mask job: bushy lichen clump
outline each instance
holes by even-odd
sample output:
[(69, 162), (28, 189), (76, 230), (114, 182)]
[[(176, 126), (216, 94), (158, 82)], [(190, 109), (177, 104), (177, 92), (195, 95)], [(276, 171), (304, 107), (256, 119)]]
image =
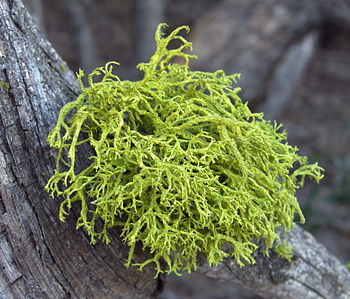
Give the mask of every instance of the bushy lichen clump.
[[(295, 214), (299, 215), (299, 220), (303, 223), (304, 219), (294, 194), (297, 188), (303, 184), (306, 175), (318, 181), (321, 177), (321, 168), (316, 164), (308, 165), (305, 157), (297, 156), (297, 148), (286, 144), (286, 135), (277, 125), (263, 119), (262, 114), (251, 112), (238, 96), (239, 88), (231, 89), (239, 75), (226, 76), (222, 70), (211, 73), (188, 70), (188, 61), (195, 56), (182, 52), (192, 44), (179, 35), (179, 31), (188, 28), (181, 26), (164, 38), (162, 31), (163, 25), (159, 25), (156, 34), (157, 49), (149, 63), (142, 63), (137, 67), (144, 72), (144, 78), (139, 82), (122, 81), (112, 73), (113, 62), (97, 69), (88, 76), (89, 87), (84, 87), (82, 82), (83, 72), (77, 74), (83, 90), (76, 100), (65, 105), (60, 112), (57, 124), (48, 137), (51, 146), (58, 149), (57, 168), (46, 187), (52, 196), (61, 196), (60, 220), (65, 221), (66, 210), (71, 208), (73, 202), (79, 202), (81, 206), (77, 227), (84, 227), (95, 244), (97, 238), (109, 243), (108, 229), (117, 226), (121, 226), (122, 236), (130, 247), (127, 265), (132, 265), (135, 246), (138, 242), (152, 253), (151, 258), (138, 265), (142, 269), (145, 265), (153, 262), (157, 272), (174, 272), (195, 269), (199, 252), (204, 254), (210, 264), (216, 264), (229, 254), (222, 250), (223, 243), (230, 245), (232, 255), (240, 266), (243, 262), (254, 263), (252, 252), (258, 247), (253, 241), (261, 238), (265, 240), (266, 252), (278, 238), (276, 227), (291, 228)], [(76, 161), (84, 159), (80, 153), (80, 145), (88, 144), (94, 151), (85, 170), (77, 170)], [(171, 40), (176, 40), (182, 44), (176, 49), (167, 49)], [(174, 57), (182, 57), (185, 61), (184, 65), (170, 63)], [(101, 79), (97, 83), (92, 80), (97, 76)]]

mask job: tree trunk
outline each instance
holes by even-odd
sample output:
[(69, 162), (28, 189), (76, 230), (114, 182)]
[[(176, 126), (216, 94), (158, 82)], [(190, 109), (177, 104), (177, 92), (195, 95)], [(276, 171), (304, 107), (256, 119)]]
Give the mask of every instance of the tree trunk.
[(19, 0), (0, 0), (0, 7), (0, 179), (0, 266), (0, 298), (148, 298), (157, 291), (158, 281), (153, 279), (154, 274), (150, 269), (143, 272), (125, 268), (124, 263), (127, 256), (127, 247), (115, 233), (112, 245), (99, 244), (95, 246), (90, 245), (87, 237), (82, 230), (75, 230), (74, 219), (70, 219), (65, 223), (58, 222), (58, 202), (50, 198), (43, 188), (51, 174), (54, 166), (54, 154), (49, 148), (45, 140), (56, 119), (59, 109), (65, 102), (73, 99), (78, 93), (77, 83), (72, 73), (46, 40), (40, 34)]
[[(69, 217), (66, 223), (60, 223), (57, 216), (59, 203), (48, 196), (43, 187), (52, 173), (55, 162), (55, 156), (45, 140), (56, 119), (59, 110), (65, 102), (72, 100), (79, 92), (77, 83), (72, 73), (50, 45), (40, 34), (19, 0), (0, 0), (0, 298), (149, 298), (156, 297), (162, 286), (162, 278), (154, 279), (153, 269), (147, 268), (141, 272), (125, 268), (124, 263), (127, 253), (127, 247), (122, 241), (117, 231), (111, 232), (113, 241), (110, 245), (99, 244), (92, 246), (83, 230), (75, 230), (75, 220), (73, 216)], [(298, 228), (287, 235), (287, 239), (295, 248), (295, 256), (290, 264), (272, 254), (270, 259), (263, 257), (260, 252), (256, 253), (257, 264), (239, 269), (233, 259), (229, 259), (212, 269), (203, 263), (199, 271), (226, 284), (237, 285), (249, 288), (260, 294), (282, 298), (350, 298), (349, 286), (350, 276), (346, 269), (307, 233)], [(143, 259), (147, 253), (137, 250), (136, 259)]]

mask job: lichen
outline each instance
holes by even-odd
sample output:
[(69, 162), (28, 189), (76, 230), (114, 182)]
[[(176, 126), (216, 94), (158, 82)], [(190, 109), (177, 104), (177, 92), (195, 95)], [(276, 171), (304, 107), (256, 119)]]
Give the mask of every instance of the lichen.
[(284, 239), (277, 243), (273, 249), (276, 254), (281, 257), (287, 260), (289, 261), (287, 262), (291, 262), (293, 255), (293, 247), (290, 245), (288, 245), (287, 241)]
[[(46, 186), (52, 197), (62, 197), (59, 218), (63, 222), (74, 202), (81, 205), (76, 228), (84, 228), (94, 244), (98, 239), (110, 243), (109, 230), (117, 226), (121, 227), (121, 236), (130, 248), (126, 266), (134, 265), (134, 249), (137, 244), (151, 253), (152, 257), (136, 265), (141, 269), (152, 262), (157, 274), (196, 270), (198, 254), (203, 253), (210, 265), (214, 265), (230, 254), (240, 266), (255, 262), (252, 253), (257, 249), (256, 240), (264, 239), (266, 255), (277, 237), (276, 229), (281, 227), (287, 230), (292, 229), (295, 214), (302, 223), (304, 218), (295, 196), (296, 189), (303, 185), (306, 175), (319, 182), (322, 169), (317, 164), (308, 164), (306, 157), (298, 156), (297, 148), (286, 143), (286, 133), (281, 130), (281, 126), (264, 119), (262, 113), (253, 113), (238, 95), (240, 89), (235, 86), (239, 75), (227, 75), (221, 70), (212, 73), (189, 70), (188, 63), (194, 56), (183, 51), (192, 48), (192, 44), (178, 33), (189, 28), (185, 26), (177, 28), (165, 37), (162, 31), (165, 25), (160, 24), (155, 35), (157, 48), (150, 62), (137, 65), (144, 74), (143, 80), (135, 82), (124, 80), (113, 74), (113, 68), (117, 63), (111, 62), (93, 71), (88, 77), (88, 87), (83, 84), (84, 71), (80, 71), (77, 75), (82, 91), (76, 100), (68, 103), (61, 109), (56, 125), (47, 138), (51, 147), (58, 149), (56, 169)], [(85, 144), (93, 150), (89, 158), (81, 148)], [(180, 44), (176, 49), (169, 49), (169, 43), (176, 39)], [(172, 63), (174, 57), (182, 57), (184, 65)], [(222, 244), (228, 244), (231, 252), (223, 251)], [(78, 161), (87, 164), (85, 168), (78, 167)]]
[(8, 82), (1, 80), (0, 79), (0, 84), (3, 88), (8, 90), (9, 88), (10, 90), (10, 84)]

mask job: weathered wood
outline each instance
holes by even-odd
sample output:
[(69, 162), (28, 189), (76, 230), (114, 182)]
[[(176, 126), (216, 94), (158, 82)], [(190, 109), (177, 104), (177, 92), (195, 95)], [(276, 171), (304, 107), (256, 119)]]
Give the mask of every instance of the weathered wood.
[(50, 45), (40, 34), (19, 0), (0, 0), (0, 168), (0, 189), (1, 199), (0, 232), (0, 298), (149, 298), (157, 290), (158, 281), (153, 279), (154, 272), (148, 270), (142, 272), (124, 268), (127, 249), (116, 232), (113, 237), (114, 241), (110, 247), (102, 244), (91, 246), (83, 230), (75, 230), (75, 220), (71, 216), (67, 223), (60, 223), (57, 218), (58, 202), (50, 198), (43, 188), (52, 171), (54, 157), (45, 140), (56, 119), (59, 107), (76, 96), (78, 89), (74, 76)]
[(261, 252), (257, 252), (257, 263), (240, 268), (232, 259), (227, 259), (219, 265), (215, 267), (210, 267), (204, 264), (200, 267), (199, 272), (220, 282), (227, 285), (238, 286), (246, 288), (266, 298), (280, 298), (297, 299), (301, 298), (314, 299), (322, 298), (327, 299), (337, 298), (338, 299), (345, 299), (350, 298), (350, 273), (337, 259), (328, 252), (324, 246), (320, 244), (313, 238), (311, 234), (296, 226), (292, 231), (283, 236), (289, 244), (293, 246), (293, 258), (291, 263), (284, 259), (279, 257), (272, 252), (269, 257), (264, 257)]
[[(79, 91), (74, 76), (50, 45), (40, 34), (19, 0), (0, 0), (0, 7), (0, 271), (0, 298), (149, 298), (155, 296), (161, 287), (162, 279), (153, 279), (154, 272), (150, 269), (139, 272), (132, 268), (128, 269), (123, 266), (127, 253), (127, 248), (118, 235), (117, 231), (111, 232), (113, 240), (112, 244), (108, 246), (101, 244), (94, 246), (90, 245), (84, 231), (74, 229), (75, 221), (73, 216), (69, 217), (67, 223), (58, 222), (58, 202), (48, 197), (43, 188), (55, 164), (54, 155), (45, 140), (56, 119), (59, 108), (66, 102), (74, 98)], [(232, 259), (228, 259), (216, 267), (200, 266), (200, 272), (226, 284), (242, 286), (269, 297), (288, 298), (346, 298), (350, 296), (349, 289), (350, 276), (346, 269), (307, 233), (297, 228), (286, 236), (290, 243), (295, 246), (295, 256), (291, 264), (273, 255), (269, 259), (262, 256), (260, 252), (256, 253), (257, 265), (238, 268)], [(139, 250), (136, 259), (141, 258), (146, 254)]]
[(46, 33), (45, 23), (45, 19), (44, 15), (43, 6), (42, 0), (28, 0), (23, 3), (26, 7), (30, 13), (33, 19), (36, 23), (41, 32), (44, 34)]

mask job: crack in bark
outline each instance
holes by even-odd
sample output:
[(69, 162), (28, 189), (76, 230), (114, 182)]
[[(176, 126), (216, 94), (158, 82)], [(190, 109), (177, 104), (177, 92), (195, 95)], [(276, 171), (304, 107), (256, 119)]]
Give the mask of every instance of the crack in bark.
[(295, 278), (290, 278), (293, 280), (297, 282), (301, 285), (303, 286), (308, 290), (310, 290), (316, 294), (317, 294), (319, 298), (328, 299), (329, 299), (329, 298), (323, 295), (314, 288), (302, 281)]
[(21, 280), (25, 279), (23, 275), (21, 275), (12, 282), (5, 286), (5, 287), (0, 293), (0, 298), (4, 298), (5, 299), (5, 297), (2, 297), (5, 293), (9, 291), (10, 288), (12, 290), (14, 285), (20, 281)]

